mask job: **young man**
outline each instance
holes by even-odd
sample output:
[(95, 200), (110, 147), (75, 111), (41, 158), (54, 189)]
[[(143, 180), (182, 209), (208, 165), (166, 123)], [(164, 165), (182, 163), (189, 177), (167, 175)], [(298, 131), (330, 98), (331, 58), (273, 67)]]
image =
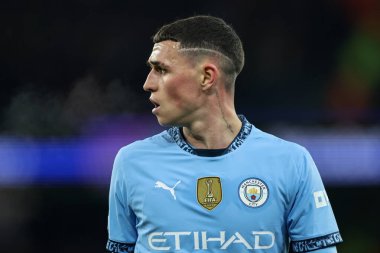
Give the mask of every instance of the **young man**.
[(288, 252), (289, 248), (294, 252), (306, 252), (327, 253), (336, 252), (335, 244), (342, 242), (327, 195), (316, 167), (309, 153), (302, 147), (261, 131), (248, 122), (246, 118), (236, 114), (234, 106), (234, 92), (235, 80), (244, 65), (244, 54), (241, 41), (232, 28), (221, 19), (209, 16), (195, 16), (163, 26), (154, 37), (154, 48), (147, 62), (151, 68), (143, 88), (151, 94), (150, 99), (154, 106), (153, 113), (161, 125), (172, 126), (169, 130), (122, 148), (115, 159), (111, 182), (109, 201), (109, 238), (106, 249), (111, 252), (259, 252), (278, 253)]

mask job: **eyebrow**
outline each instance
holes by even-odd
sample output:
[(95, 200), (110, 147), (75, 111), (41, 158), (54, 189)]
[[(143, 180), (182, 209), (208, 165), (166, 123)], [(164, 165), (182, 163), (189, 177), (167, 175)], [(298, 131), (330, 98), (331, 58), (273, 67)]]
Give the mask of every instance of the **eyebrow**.
[(150, 67), (154, 66), (163, 68), (167, 68), (168, 66), (161, 62), (157, 61), (153, 61), (147, 60), (146, 64)]

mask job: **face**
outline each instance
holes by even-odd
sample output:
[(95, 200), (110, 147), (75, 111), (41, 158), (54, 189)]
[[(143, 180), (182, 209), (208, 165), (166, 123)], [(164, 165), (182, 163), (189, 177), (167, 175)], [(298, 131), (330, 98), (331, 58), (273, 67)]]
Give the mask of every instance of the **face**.
[(152, 52), (148, 60), (148, 63), (151, 69), (143, 86), (144, 90), (151, 93), (150, 100), (154, 106), (152, 112), (157, 118), (161, 125), (168, 125), (185, 126), (193, 121), (201, 108), (202, 100), (202, 94), (200, 86), (202, 76), (200, 68), (184, 55), (179, 52), (179, 43), (172, 41), (163, 41), (154, 45)]

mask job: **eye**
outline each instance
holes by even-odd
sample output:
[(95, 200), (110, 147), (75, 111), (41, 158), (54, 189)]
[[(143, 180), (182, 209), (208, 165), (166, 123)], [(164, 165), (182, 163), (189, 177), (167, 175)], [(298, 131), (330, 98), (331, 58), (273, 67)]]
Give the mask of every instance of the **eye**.
[(149, 62), (148, 60), (147, 65), (148, 67), (155, 72), (161, 75), (166, 74), (167, 72), (167, 68), (159, 63), (157, 62)]
[(159, 66), (154, 66), (154, 70), (157, 72), (161, 74), (165, 74), (166, 73), (166, 69), (163, 68)]

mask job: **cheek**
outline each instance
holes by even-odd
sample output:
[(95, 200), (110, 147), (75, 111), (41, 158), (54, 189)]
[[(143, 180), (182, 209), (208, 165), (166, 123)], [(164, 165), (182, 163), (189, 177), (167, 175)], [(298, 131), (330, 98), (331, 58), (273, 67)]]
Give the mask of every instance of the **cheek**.
[(196, 93), (197, 91), (194, 83), (187, 79), (182, 78), (175, 81), (173, 86), (172, 87), (168, 87), (167, 92), (167, 94), (170, 99), (176, 107), (180, 108), (184, 108), (189, 106), (192, 101), (196, 98)]
[(181, 99), (183, 99), (181, 95), (182, 94), (181, 89), (177, 87), (172, 87), (174, 88), (168, 88), (166, 93), (172, 102), (176, 104), (174, 105), (180, 105), (181, 103)]

